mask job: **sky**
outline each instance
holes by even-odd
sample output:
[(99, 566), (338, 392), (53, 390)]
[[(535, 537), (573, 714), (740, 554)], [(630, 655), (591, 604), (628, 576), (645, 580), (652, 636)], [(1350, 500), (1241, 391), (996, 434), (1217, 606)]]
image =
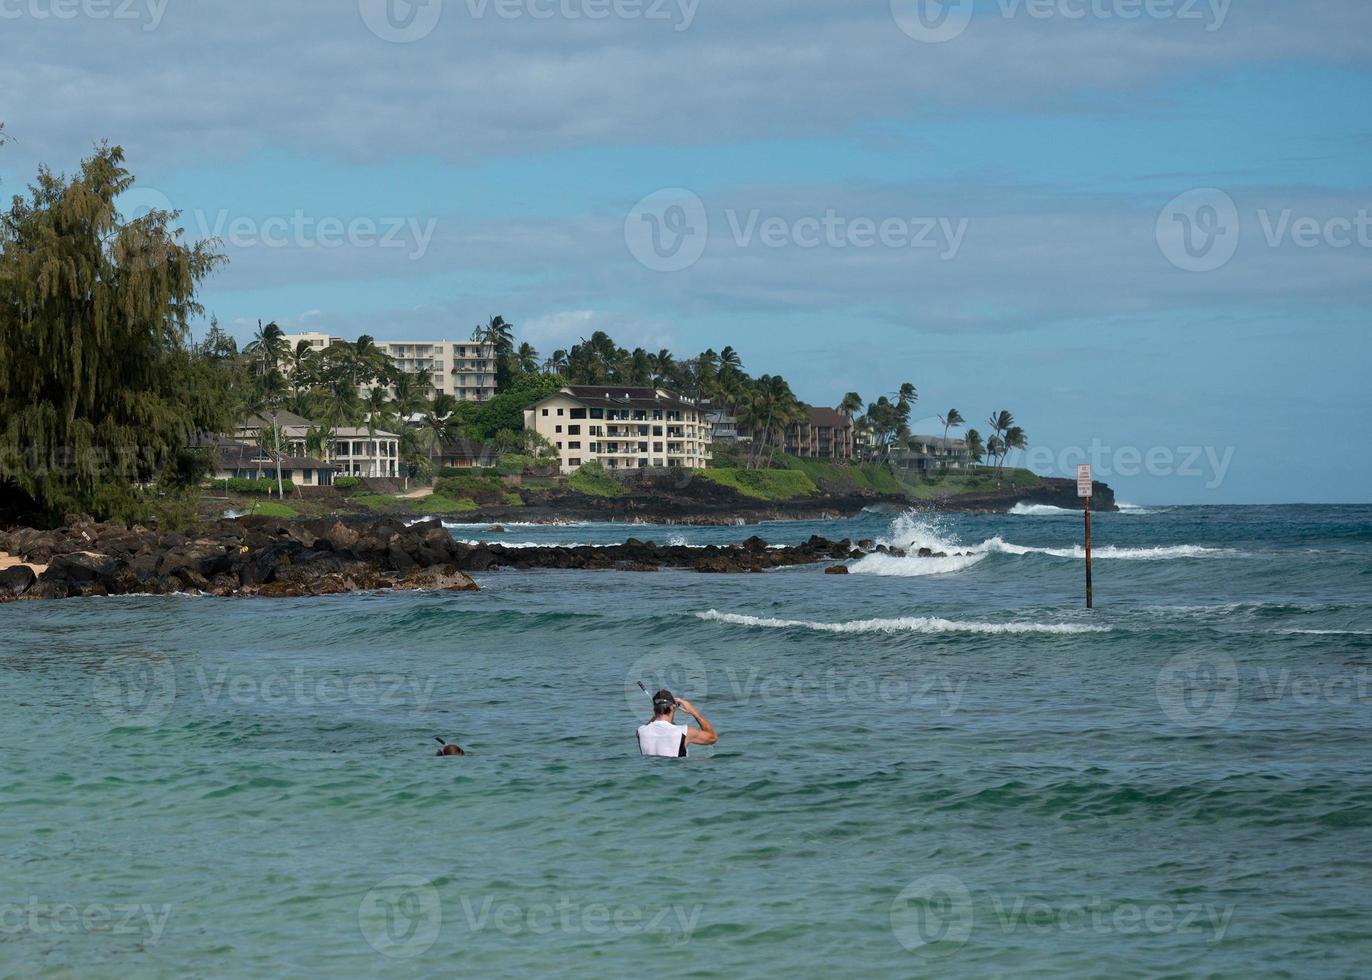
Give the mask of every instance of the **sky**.
[(122, 145), (138, 184), (120, 202), (127, 214), (175, 208), (188, 239), (217, 238), (229, 262), (202, 285), (205, 310), (244, 342), (260, 320), (347, 337), (460, 339), (498, 313), (545, 356), (603, 329), (625, 347), (670, 348), (682, 357), (732, 344), (751, 373), (782, 373), (805, 402), (833, 406), (851, 389), (868, 400), (915, 383), (914, 431), (938, 434), (950, 406), (982, 430), (990, 413), (1008, 408), (1030, 437), (1025, 463), (1044, 475), (1070, 475), (1084, 461), (1126, 501), (1141, 503), (1372, 502), (1372, 454), (1363, 451), (1372, 289), (1372, 5), (1363, 0), (404, 0), (0, 0), (0, 116), (12, 141), (0, 149), (0, 193), (19, 194), (40, 165), (70, 173), (100, 140)]

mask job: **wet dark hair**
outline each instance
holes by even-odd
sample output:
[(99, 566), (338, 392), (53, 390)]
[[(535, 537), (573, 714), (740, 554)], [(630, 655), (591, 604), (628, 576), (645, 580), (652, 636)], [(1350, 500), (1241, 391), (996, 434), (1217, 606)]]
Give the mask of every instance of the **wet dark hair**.
[(466, 754), (460, 747), (455, 744), (446, 744), (435, 754), (439, 756), (459, 756)]
[(653, 696), (653, 703), (655, 715), (667, 715), (675, 708), (677, 704), (676, 700), (670, 691), (664, 688), (656, 692)]

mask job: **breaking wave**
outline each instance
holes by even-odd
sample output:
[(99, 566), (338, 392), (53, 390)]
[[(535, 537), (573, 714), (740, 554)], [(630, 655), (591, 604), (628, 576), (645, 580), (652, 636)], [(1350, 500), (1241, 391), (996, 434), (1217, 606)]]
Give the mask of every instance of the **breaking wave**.
[(779, 619), (721, 612), (713, 609), (695, 615), (703, 620), (756, 628), (799, 629), (838, 634), (884, 633), (960, 633), (997, 634), (1074, 634), (1110, 632), (1109, 627), (1054, 623), (1028, 623), (1022, 622), (1000, 623), (956, 621), (933, 617), (915, 617), (881, 618), (834, 623)]
[(1080, 516), (1080, 511), (1049, 505), (1018, 502), (1007, 512), (1011, 515), (1018, 516), (1060, 516), (1065, 515)]
[[(956, 573), (973, 567), (992, 554), (1019, 556), (1039, 555), (1067, 559), (1084, 560), (1084, 548), (1080, 545), (1056, 548), (1018, 545), (996, 536), (975, 544), (965, 545), (943, 527), (938, 517), (908, 510), (894, 519), (887, 534), (878, 542), (911, 553), (905, 558), (875, 553), (857, 560), (850, 567), (851, 573), (893, 576), (926, 576)], [(1185, 544), (1181, 545), (1146, 547), (1123, 547), (1110, 545), (1093, 548), (1093, 559), (1148, 561), (1211, 558), (1238, 553), (1230, 549)], [(914, 553), (924, 547), (935, 553), (945, 553), (946, 557), (919, 557)], [(1055, 511), (1061, 509), (1038, 505), (1021, 504), (1016, 507), (1035, 508), (1043, 507)]]

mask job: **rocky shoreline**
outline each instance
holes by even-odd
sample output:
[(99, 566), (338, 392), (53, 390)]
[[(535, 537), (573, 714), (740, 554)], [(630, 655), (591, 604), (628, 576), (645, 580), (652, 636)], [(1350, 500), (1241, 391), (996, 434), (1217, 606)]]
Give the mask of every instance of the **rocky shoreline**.
[[(632, 539), (616, 545), (509, 547), (492, 543), (458, 543), (437, 520), (408, 525), (394, 519), (290, 521), (261, 517), (217, 521), (196, 535), (86, 522), (50, 531), (20, 528), (0, 534), (0, 602), (109, 595), (190, 593), (218, 596), (291, 597), (386, 589), (465, 591), (478, 589), (467, 573), (500, 569), (605, 569), (650, 572), (672, 567), (710, 573), (752, 573), (786, 566), (853, 559), (872, 552), (903, 556), (905, 552), (869, 541), (831, 541), (816, 535), (796, 546), (772, 546), (757, 536), (726, 546), (663, 545)], [(836, 565), (827, 571), (848, 570)]]

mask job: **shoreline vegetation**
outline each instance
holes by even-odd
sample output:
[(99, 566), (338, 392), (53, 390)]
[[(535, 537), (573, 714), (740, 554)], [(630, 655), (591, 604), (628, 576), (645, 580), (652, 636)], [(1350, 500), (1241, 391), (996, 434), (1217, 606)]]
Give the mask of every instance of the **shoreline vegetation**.
[[(740, 525), (770, 520), (845, 518), (873, 505), (967, 512), (1005, 513), (1019, 503), (1080, 508), (1073, 481), (1037, 476), (1025, 470), (1006, 470), (1002, 477), (985, 474), (902, 481), (877, 465), (845, 466), (818, 460), (791, 460), (795, 468), (752, 470), (729, 468), (637, 477), (622, 481), (586, 468), (570, 477), (513, 478), (478, 472), (438, 479), (432, 493), (381, 492), (362, 486), (345, 490), (327, 489), (288, 495), (284, 502), (241, 494), (208, 492), (201, 502), (201, 519), (248, 515), (293, 518), (388, 516), (406, 520), (435, 517), (459, 523), (622, 521), (642, 523)], [(1097, 512), (1117, 510), (1111, 488), (1098, 483), (1092, 505)]]
[[(826, 414), (846, 435), (829, 442), (801, 438), (811, 412), (780, 374), (750, 374), (733, 346), (679, 358), (670, 351), (626, 350), (601, 330), (544, 358), (498, 315), (472, 332), (495, 394), (470, 401), (433, 389), (431, 371), (403, 369), (370, 335), (317, 347), (302, 338), (293, 347), (275, 321), (262, 325), (243, 348), (210, 317), (206, 337), (195, 342), (190, 329), (207, 314), (197, 299), (200, 285), (224, 260), (211, 242), (185, 242), (174, 211), (125, 217), (117, 202), (135, 183), (120, 147), (101, 144), (71, 177), (43, 169), (0, 222), (0, 527), (88, 527), (96, 520), (195, 537), (229, 514), (272, 520), (357, 518), (566, 521), (573, 520), (724, 524), (845, 516), (877, 504), (1001, 512), (1020, 502), (1078, 506), (1069, 482), (1006, 466), (1009, 453), (1027, 448), (1029, 437), (1007, 409), (990, 413), (985, 440), (955, 408), (938, 415), (942, 436), (913, 434), (909, 424), (920, 393), (910, 381), (870, 402), (850, 390)], [(525, 425), (524, 409), (566, 385), (647, 386), (676, 393), (722, 420), (706, 467), (606, 471), (594, 460), (563, 476), (563, 450)], [(366, 466), (378, 454), (339, 448), (363, 432), (395, 432), (383, 465)], [(328, 477), (297, 488), (281, 472), (290, 459)], [(277, 419), (285, 414), (307, 423), (285, 440)], [(241, 452), (226, 464), (217, 447), (230, 438)], [(1109, 489), (1100, 484), (1097, 509), (1115, 508)], [(828, 458), (806, 458), (823, 446)]]

